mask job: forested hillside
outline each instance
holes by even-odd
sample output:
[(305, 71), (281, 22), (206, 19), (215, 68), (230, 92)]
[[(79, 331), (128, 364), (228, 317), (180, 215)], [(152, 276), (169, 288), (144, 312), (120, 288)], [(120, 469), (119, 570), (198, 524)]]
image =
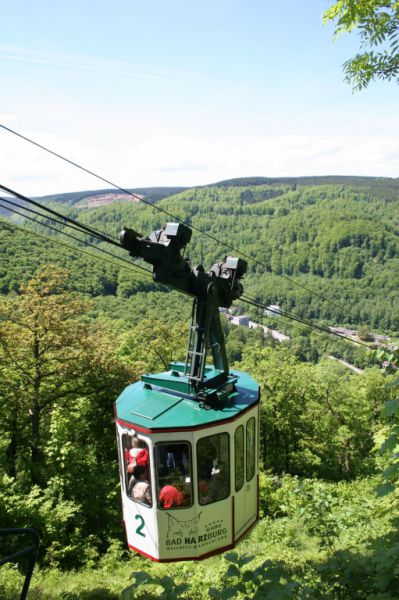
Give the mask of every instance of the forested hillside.
[[(79, 240), (61, 237), (62, 226), (33, 214), (37, 222), (25, 221), (21, 215), (7, 214), (0, 226), (0, 526), (34, 526), (42, 536), (38, 568), (32, 582), (31, 599), (101, 600), (166, 598), (200, 600), (210, 598), (379, 599), (398, 598), (398, 448), (397, 351), (373, 353), (281, 317), (274, 321), (258, 309), (249, 309), (254, 318), (289, 333), (290, 339), (280, 344), (259, 330), (234, 327), (223, 320), (230, 363), (250, 373), (261, 385), (260, 496), (261, 521), (236, 551), (195, 564), (152, 565), (144, 558), (126, 552), (121, 517), (119, 482), (112, 403), (125, 386), (143, 374), (163, 369), (171, 359), (184, 360), (190, 300), (156, 285), (146, 273), (131, 271), (133, 261), (123, 249), (111, 248), (114, 257), (97, 252), (111, 247), (92, 237), (64, 229)], [(398, 276), (399, 272), (399, 181), (367, 178), (301, 178), (269, 181), (258, 177), (191, 189), (156, 202), (156, 206), (252, 257), (244, 283), (247, 295), (324, 324), (360, 327), (394, 336), (399, 330)], [(99, 208), (77, 208), (78, 196), (72, 199), (52, 197), (46, 204), (116, 238), (125, 225), (147, 235), (171, 218), (144, 203), (115, 203)], [(203, 263), (206, 268), (233, 250), (195, 231), (187, 252), (194, 264)], [(16, 600), (23, 576), (14, 566), (0, 568), (0, 597)], [(365, 369), (359, 374), (328, 358), (332, 353)]]
[[(181, 218), (252, 257), (245, 283), (247, 294), (266, 303), (277, 304), (302, 316), (326, 320), (332, 325), (357, 326), (363, 324), (376, 330), (394, 333), (399, 330), (399, 307), (396, 301), (396, 284), (399, 274), (399, 180), (364, 178), (349, 178), (349, 183), (320, 185), (321, 178), (313, 179), (305, 178), (252, 185), (244, 185), (243, 181), (187, 190), (157, 203), (157, 207)], [(32, 275), (38, 265), (45, 264), (52, 256), (61, 265), (72, 270), (71, 287), (94, 296), (112, 295), (124, 299), (139, 290), (146, 291), (157, 288), (141, 277), (131, 277), (118, 268), (83, 257), (44, 241), (2, 228), (0, 243), (0, 288), (3, 294), (17, 288), (20, 282)], [(131, 227), (145, 235), (171, 218), (145, 204), (116, 203), (100, 208), (74, 210), (73, 206), (66, 206), (64, 195), (55, 204), (68, 214), (117, 238), (122, 226)], [(225, 254), (234, 251), (194, 231), (188, 251), (193, 263), (203, 263), (207, 269)], [(25, 223), (40, 233), (54, 237), (55, 232), (31, 223)], [(312, 294), (287, 280), (286, 275), (316, 293)], [(341, 182), (347, 178), (336, 178)]]

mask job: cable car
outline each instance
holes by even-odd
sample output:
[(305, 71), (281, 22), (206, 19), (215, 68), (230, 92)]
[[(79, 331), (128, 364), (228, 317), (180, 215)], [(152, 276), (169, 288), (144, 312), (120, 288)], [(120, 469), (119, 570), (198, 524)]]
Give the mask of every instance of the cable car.
[[(247, 264), (241, 258), (227, 257), (206, 273), (202, 265), (192, 268), (188, 259), (184, 258), (184, 250), (191, 237), (191, 229), (183, 223), (169, 223), (146, 238), (131, 229), (124, 229), (120, 236), (121, 245), (134, 257), (139, 257), (152, 264), (154, 280), (194, 297), (193, 309), (185, 363), (172, 362), (166, 372), (142, 375), (141, 380), (127, 387), (115, 402), (115, 412), (124, 525), (129, 548), (156, 561), (200, 560), (234, 547), (258, 519), (259, 386), (247, 373), (229, 369), (218, 307), (228, 307), (244, 292), (240, 280), (246, 272)], [(207, 363), (208, 349), (212, 353), (213, 365)]]

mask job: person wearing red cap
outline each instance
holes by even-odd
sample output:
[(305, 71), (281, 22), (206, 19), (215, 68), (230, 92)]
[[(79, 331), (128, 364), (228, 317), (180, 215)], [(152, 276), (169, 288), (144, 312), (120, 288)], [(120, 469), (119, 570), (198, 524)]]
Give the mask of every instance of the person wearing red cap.
[(142, 466), (145, 470), (145, 475), (147, 480), (151, 479), (150, 478), (149, 465), (149, 453), (147, 448), (142, 448), (144, 449), (140, 449), (140, 450), (136, 456), (136, 462), (137, 466)]
[(148, 467), (149, 463), (149, 454), (147, 449), (142, 447), (136, 455), (136, 464), (140, 466), (147, 467)]
[(181, 506), (183, 503), (184, 498), (182, 492), (172, 485), (165, 485), (162, 489), (160, 493), (160, 504), (164, 509), (168, 509)]

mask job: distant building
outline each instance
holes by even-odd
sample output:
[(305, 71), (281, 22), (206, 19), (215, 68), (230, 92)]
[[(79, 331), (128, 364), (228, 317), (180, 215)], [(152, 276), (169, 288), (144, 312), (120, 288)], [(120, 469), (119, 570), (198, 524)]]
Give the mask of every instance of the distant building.
[(231, 323), (235, 325), (249, 327), (249, 324), (250, 320), (248, 316), (244, 315), (237, 315), (239, 316), (235, 316), (231, 319)]
[(278, 305), (270, 305), (269, 304), (268, 309), (265, 310), (265, 315), (269, 316), (270, 317), (279, 317), (280, 310), (280, 306)]

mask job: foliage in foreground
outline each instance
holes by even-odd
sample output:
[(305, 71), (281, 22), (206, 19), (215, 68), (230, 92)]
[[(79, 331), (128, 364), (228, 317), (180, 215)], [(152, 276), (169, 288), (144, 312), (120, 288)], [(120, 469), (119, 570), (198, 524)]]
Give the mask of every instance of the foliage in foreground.
[(398, 84), (399, 80), (399, 4), (397, 0), (337, 0), (324, 14), (324, 22), (335, 21), (335, 35), (345, 32), (349, 32), (357, 28), (360, 34), (362, 51), (344, 64), (344, 69), (346, 81), (353, 84), (353, 90), (359, 90), (367, 87), (370, 82), (377, 79), (388, 80), (394, 79)]
[[(378, 478), (363, 479), (352, 482), (329, 483), (286, 476), (281, 479), (264, 475), (262, 483), (262, 508), (265, 514), (258, 525), (236, 551), (198, 563), (156, 564), (136, 555), (126, 555), (120, 544), (113, 543), (103, 558), (78, 571), (62, 572), (56, 569), (43, 569), (35, 572), (29, 598), (37, 600), (149, 600), (158, 598), (169, 599), (206, 600), (214, 598), (269, 599), (362, 599), (375, 600), (398, 598), (399, 580), (399, 536), (396, 519), (399, 515), (396, 496), (378, 498), (374, 492)], [(0, 588), (3, 600), (17, 600), (21, 576), (13, 566), (0, 570)]]
[[(41, 273), (21, 290), (19, 297), (10, 297), (1, 304), (2, 316), (9, 316), (0, 330), (2, 367), (6, 376), (1, 381), (4, 418), (0, 448), (3, 471), (0, 486), (0, 515), (2, 524), (34, 525), (42, 534), (41, 570), (34, 575), (30, 597), (43, 599), (62, 598), (66, 600), (180, 598), (203, 600), (209, 598), (315, 598), (380, 600), (398, 597), (399, 582), (398, 427), (399, 410), (396, 381), (375, 370), (356, 376), (336, 365), (322, 363), (315, 365), (302, 363), (284, 351), (261, 346), (244, 351), (244, 367), (251, 370), (262, 386), (262, 456), (269, 471), (261, 476), (261, 522), (237, 551), (199, 563), (154, 565), (137, 556), (128, 558), (116, 538), (120, 535), (113, 425), (109, 417), (110, 401), (127, 379), (125, 367), (112, 356), (118, 353), (122, 361), (139, 373), (144, 357), (128, 352), (133, 339), (123, 335), (117, 352), (103, 335), (93, 340), (99, 332), (86, 318), (82, 298), (69, 297), (59, 283), (63, 273)], [(145, 338), (155, 368), (163, 368), (178, 348), (158, 322), (154, 330), (163, 341), (166, 354), (157, 355), (157, 338)], [(13, 565), (0, 570), (0, 592), (6, 600), (17, 599), (22, 576)], [(61, 351), (67, 343), (71, 355), (84, 347), (86, 359), (70, 370), (68, 355)], [(376, 497), (375, 489), (381, 478), (371, 474), (383, 470), (386, 483)], [(380, 457), (373, 448), (373, 434), (384, 440)], [(387, 425), (382, 424), (379, 415), (384, 400)], [(137, 337), (148, 335), (148, 329), (137, 325)], [(80, 572), (64, 570), (81, 566)], [(29, 461), (36, 451), (37, 461)]]

